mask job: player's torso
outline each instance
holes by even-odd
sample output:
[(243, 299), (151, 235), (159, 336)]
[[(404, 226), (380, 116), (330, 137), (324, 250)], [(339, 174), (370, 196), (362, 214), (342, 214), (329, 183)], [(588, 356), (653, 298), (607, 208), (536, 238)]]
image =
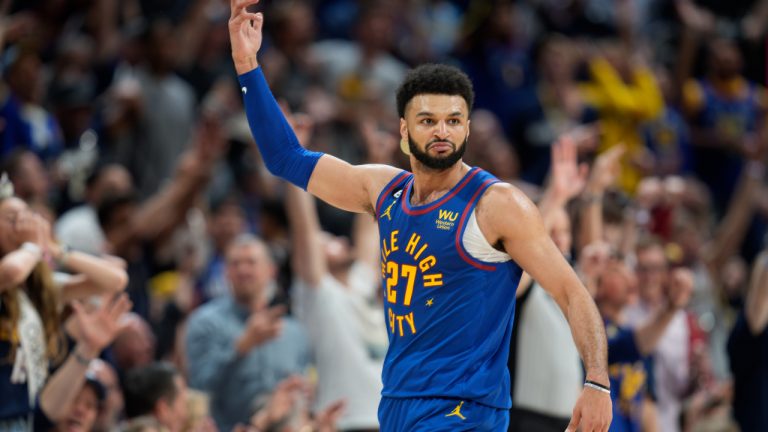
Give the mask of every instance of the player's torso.
[[(474, 168), (450, 191), (440, 199), (423, 206), (411, 206), (408, 197), (412, 194), (413, 176), (405, 172), (393, 181), (382, 193), (377, 203), (377, 214), (380, 236), (382, 282), (387, 329), (390, 337), (390, 346), (386, 361), (419, 368), (426, 362), (453, 361), (470, 356), (482, 349), (494, 350), (494, 346), (483, 347), (499, 343), (491, 336), (504, 328), (503, 320), (511, 316), (514, 305), (514, 289), (511, 285), (518, 275), (514, 263), (486, 263), (473, 258), (464, 248), (462, 238), (477, 203), (485, 190), (498, 180), (482, 170)], [(385, 387), (388, 376), (385, 370)]]

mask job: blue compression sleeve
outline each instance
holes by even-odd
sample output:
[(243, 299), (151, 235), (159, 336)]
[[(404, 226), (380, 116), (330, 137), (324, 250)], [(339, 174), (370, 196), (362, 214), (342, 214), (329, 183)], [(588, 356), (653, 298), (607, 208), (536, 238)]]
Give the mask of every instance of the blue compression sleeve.
[(311, 175), (319, 159), (323, 153), (309, 151), (301, 147), (294, 133), (273, 96), (263, 74), (261, 66), (238, 77), (243, 95), (245, 109), (250, 129), (268, 169), (272, 174), (281, 177), (306, 190)]

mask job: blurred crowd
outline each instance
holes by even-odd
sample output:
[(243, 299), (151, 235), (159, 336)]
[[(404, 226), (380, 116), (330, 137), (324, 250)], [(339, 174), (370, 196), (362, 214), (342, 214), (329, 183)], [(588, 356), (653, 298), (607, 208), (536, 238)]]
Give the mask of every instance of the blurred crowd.
[[(228, 46), (228, 0), (0, 0), (0, 171), (7, 174), (0, 182), (0, 431), (49, 430), (86, 431), (376, 431), (381, 368), (387, 344), (381, 295), (378, 240), (373, 218), (333, 209), (268, 174), (251, 139)], [(394, 94), (409, 67), (426, 62), (452, 63), (466, 72), (475, 84), (476, 102), (466, 160), (523, 189), (538, 205), (554, 241), (571, 262), (594, 297), (607, 327), (615, 431), (768, 431), (768, 191), (767, 66), (768, 0), (261, 0), (267, 28), (259, 62), (303, 145), (357, 163), (386, 163), (408, 168), (399, 147)], [(583, 382), (583, 371), (565, 319), (552, 299), (532, 280), (520, 285), (510, 361), (513, 407), (510, 431), (563, 431)]]

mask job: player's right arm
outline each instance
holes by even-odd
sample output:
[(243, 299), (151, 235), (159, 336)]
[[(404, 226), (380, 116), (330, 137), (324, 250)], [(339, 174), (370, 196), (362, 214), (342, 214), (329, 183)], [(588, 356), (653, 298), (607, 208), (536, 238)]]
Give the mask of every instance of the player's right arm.
[(381, 189), (400, 171), (395, 168), (379, 165), (354, 166), (332, 156), (306, 150), (302, 148), (274, 98), (258, 65), (257, 54), (261, 46), (264, 19), (262, 14), (249, 12), (246, 7), (257, 4), (260, 0), (231, 0), (231, 13), (229, 28), (233, 59), (240, 83), (246, 112), (252, 133), (267, 167), (272, 173), (293, 183), (332, 205), (348, 211), (373, 213), (374, 204)]

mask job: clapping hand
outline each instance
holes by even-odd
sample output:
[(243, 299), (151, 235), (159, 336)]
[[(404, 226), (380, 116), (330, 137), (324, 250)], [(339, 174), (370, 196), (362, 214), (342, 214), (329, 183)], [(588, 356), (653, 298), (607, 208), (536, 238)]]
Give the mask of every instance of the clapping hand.
[(107, 299), (95, 308), (91, 309), (78, 301), (73, 301), (71, 305), (74, 313), (71, 319), (71, 324), (68, 329), (71, 337), (77, 341), (79, 353), (88, 358), (94, 358), (113, 341), (122, 328), (121, 317), (131, 309), (132, 304), (124, 292), (114, 297)]

